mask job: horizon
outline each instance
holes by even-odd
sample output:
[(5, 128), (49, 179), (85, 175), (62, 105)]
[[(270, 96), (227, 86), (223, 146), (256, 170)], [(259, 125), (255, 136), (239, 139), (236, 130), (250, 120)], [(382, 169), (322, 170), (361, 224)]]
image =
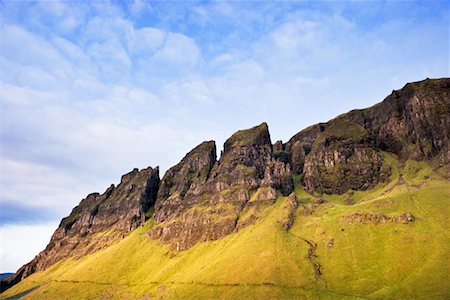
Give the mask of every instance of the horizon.
[(267, 122), (273, 143), (280, 139), (284, 142), (306, 127), (329, 120), (351, 110), (369, 107), (380, 102), (394, 90), (402, 88), (405, 84), (430, 78), (449, 77), (449, 19), (448, 4), (444, 2), (314, 2), (269, 3), (265, 2), (192, 2), (182, 4), (151, 2), (102, 2), (93, 4), (54, 2), (7, 2), (0, 2), (2, 21), (0, 51), (2, 138), (0, 221), (1, 258), (0, 273), (13, 272), (43, 250), (60, 221), (89, 193), (102, 191), (132, 169), (159, 166), (161, 176), (195, 146), (206, 140), (215, 140), (218, 155), (226, 139), (236, 131)]

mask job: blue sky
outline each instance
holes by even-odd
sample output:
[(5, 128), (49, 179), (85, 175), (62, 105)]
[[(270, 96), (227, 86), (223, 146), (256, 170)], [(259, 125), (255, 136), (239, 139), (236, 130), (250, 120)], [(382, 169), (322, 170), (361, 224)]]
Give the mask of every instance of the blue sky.
[[(32, 2), (0, 1), (1, 149), (1, 174), (0, 227), (2, 236), (1, 271), (14, 271), (44, 248), (60, 220), (87, 194), (95, 191), (102, 192), (112, 183), (117, 183), (121, 175), (135, 167), (160, 166), (162, 173), (181, 159), (185, 153), (204, 140), (216, 140), (219, 148), (233, 132), (265, 121), (269, 124), (272, 140), (286, 140), (308, 125), (328, 120), (351, 109), (368, 107), (380, 101), (394, 89), (399, 89), (407, 82), (449, 75), (449, 1), (285, 2), (254, 1), (244, 2), (142, 2)], [(25, 233), (29, 239), (25, 247), (22, 240)]]

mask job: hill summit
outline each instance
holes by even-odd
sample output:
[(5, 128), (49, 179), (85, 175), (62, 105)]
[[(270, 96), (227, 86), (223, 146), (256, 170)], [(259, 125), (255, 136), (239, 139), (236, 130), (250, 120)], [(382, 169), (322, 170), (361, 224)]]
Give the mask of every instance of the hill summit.
[(448, 230), (450, 199), (450, 79), (425, 79), (393, 92), (382, 102), (370, 108), (351, 111), (325, 123), (320, 123), (302, 130), (285, 143), (278, 141), (273, 143), (266, 123), (234, 133), (225, 143), (218, 160), (215, 141), (202, 142), (160, 178), (158, 168), (136, 169), (122, 176), (119, 186), (112, 185), (103, 193), (90, 193), (60, 224), (44, 251), (2, 283), (2, 298), (18, 295), (34, 298), (100, 298), (104, 297), (131, 298), (147, 297), (188, 298), (277, 298), (428, 297), (444, 298), (450, 296), (448, 257), (450, 241)]

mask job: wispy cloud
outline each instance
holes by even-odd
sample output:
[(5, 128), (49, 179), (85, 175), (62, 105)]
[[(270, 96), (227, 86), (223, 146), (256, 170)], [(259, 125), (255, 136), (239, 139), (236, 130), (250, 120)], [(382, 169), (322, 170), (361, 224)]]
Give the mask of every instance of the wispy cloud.
[(0, 225), (0, 273), (17, 271), (23, 264), (32, 260), (39, 252), (43, 250), (50, 239), (52, 233), (56, 228), (57, 224), (51, 223), (28, 225), (16, 225), (12, 224), (6, 225)]

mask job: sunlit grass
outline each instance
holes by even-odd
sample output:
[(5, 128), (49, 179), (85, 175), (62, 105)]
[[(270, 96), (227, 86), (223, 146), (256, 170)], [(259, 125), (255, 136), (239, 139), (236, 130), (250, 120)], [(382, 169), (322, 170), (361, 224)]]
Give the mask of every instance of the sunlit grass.
[[(314, 203), (321, 198), (327, 201), (321, 204), (314, 204), (315, 212), (303, 213), (298, 209), (294, 225), (288, 233), (280, 224), (288, 214), (285, 197), (279, 197), (274, 205), (265, 210), (258, 222), (226, 237), (221, 240), (201, 243), (186, 251), (176, 252), (148, 237), (147, 233), (155, 224), (152, 219), (116, 244), (76, 261), (71, 259), (61, 262), (47, 270), (33, 275), (4, 293), (3, 298), (40, 286), (22, 299), (137, 298), (155, 297), (174, 298), (244, 299), (253, 298), (267, 299), (316, 298), (334, 299), (339, 298), (450, 298), (450, 268), (449, 262), (450, 239), (449, 229), (450, 203), (450, 182), (441, 177), (425, 162), (408, 161), (403, 165), (392, 155), (384, 154), (386, 162), (391, 166), (392, 174), (389, 183), (380, 184), (372, 190), (344, 195), (313, 196), (304, 191), (297, 177), (295, 192), (301, 204)], [(356, 212), (381, 213), (391, 217), (408, 211), (417, 221), (407, 224), (352, 224), (344, 222), (342, 216)], [(323, 274), (317, 275), (308, 255), (309, 246), (305, 239), (317, 244), (315, 252)], [(352, 197), (354, 205), (344, 203), (346, 197)], [(334, 240), (332, 246), (327, 248), (330, 240)]]

